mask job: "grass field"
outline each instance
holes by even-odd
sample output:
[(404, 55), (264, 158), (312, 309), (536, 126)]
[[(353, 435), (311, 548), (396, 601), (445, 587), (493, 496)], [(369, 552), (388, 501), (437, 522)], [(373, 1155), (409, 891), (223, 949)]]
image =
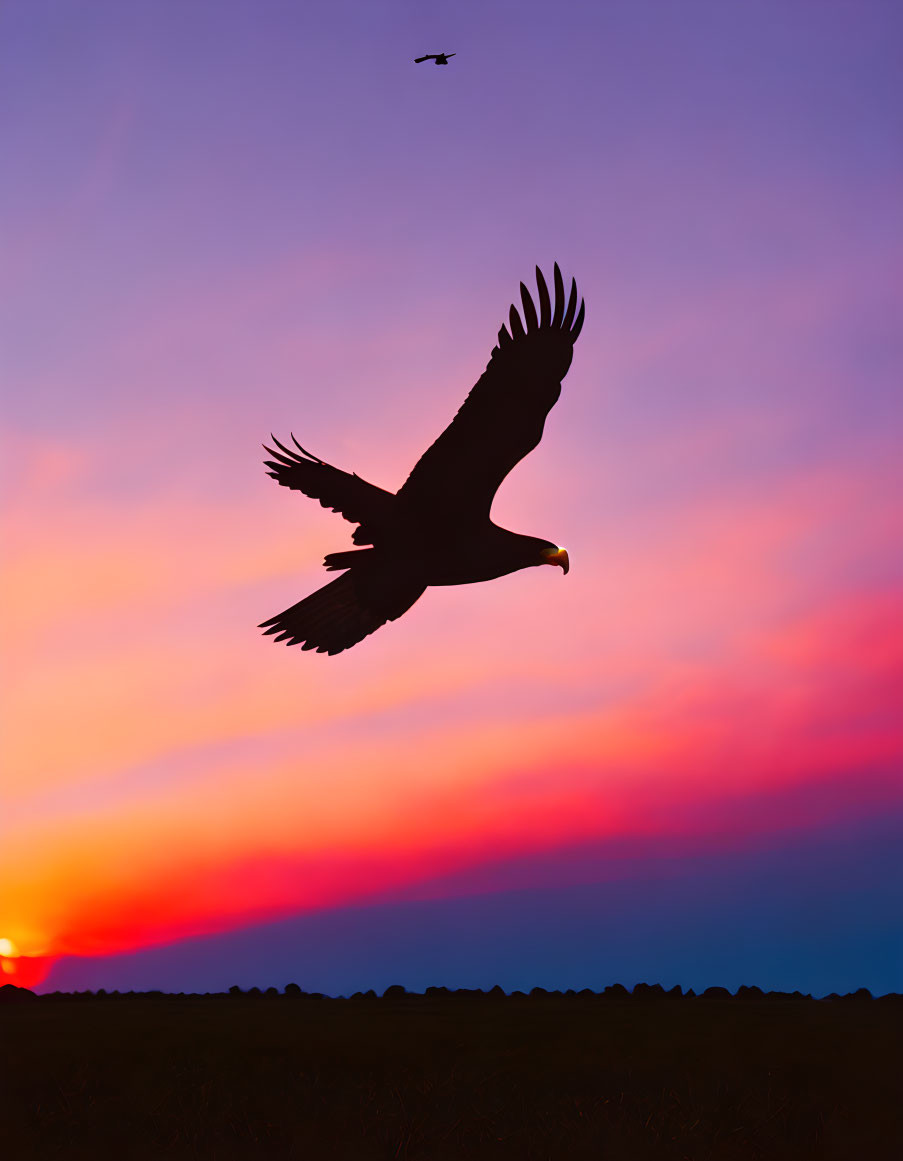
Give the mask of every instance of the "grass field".
[(19, 1161), (50, 1158), (274, 1158), (453, 1161), (487, 1157), (507, 1161), (651, 1158), (876, 1161), (903, 1156), (902, 1000), (898, 998), (678, 997), (647, 992), (638, 995), (457, 993), (397, 994), (341, 1000), (295, 994), (203, 996), (48, 996), (0, 1005), (0, 1041), (5, 1074), (0, 1101), (0, 1155)]

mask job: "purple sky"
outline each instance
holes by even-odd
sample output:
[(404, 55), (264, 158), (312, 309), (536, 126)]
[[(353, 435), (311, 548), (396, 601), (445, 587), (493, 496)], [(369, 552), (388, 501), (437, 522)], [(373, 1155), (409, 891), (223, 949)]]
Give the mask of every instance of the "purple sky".
[[(355, 917), (397, 906), (405, 954), (380, 960), (385, 982), (423, 980), (449, 914), (467, 914), (459, 982), (481, 975), (481, 915), (510, 916), (509, 941), (492, 952), (503, 982), (604, 986), (620, 971), (696, 987), (729, 981), (807, 988), (890, 987), (902, 974), (897, 889), (884, 853), (899, 830), (903, 741), (895, 709), (903, 680), (900, 267), (903, 248), (903, 10), (894, 3), (497, 3), (330, 3), (12, 0), (0, 13), (0, 295), (7, 676), (0, 936), (23, 954), (2, 960), (10, 977), (113, 988), (129, 976), (121, 956), (171, 954), (158, 986), (201, 985), (226, 941), (249, 937), (244, 983), (293, 977), (268, 925), (343, 915), (352, 949)], [(588, 318), (542, 444), (505, 482), (492, 513), (498, 522), (569, 547), (570, 576), (527, 576), (428, 595), (403, 619), (336, 660), (262, 643), (253, 626), (322, 583), (321, 555), (348, 547), (350, 526), (266, 479), (259, 442), (292, 431), (318, 456), (394, 490), (481, 373), (519, 283), (557, 260), (585, 297)], [(626, 956), (608, 961), (598, 940), (580, 979), (540, 958), (516, 920), (575, 886), (586, 931), (614, 922)], [(784, 868), (812, 849), (820, 873), (802, 892), (822, 916), (807, 943), (794, 942), (771, 852)], [(656, 941), (636, 919), (644, 884), (673, 881), (675, 914), (699, 933), (698, 948)], [(715, 936), (730, 904), (731, 922), (756, 934), (749, 974), (715, 954)], [(741, 905), (695, 887), (710, 872), (736, 884)], [(433, 936), (403, 909), (441, 898)], [(320, 990), (345, 986), (349, 972), (322, 967)], [(860, 948), (832, 978), (829, 947)], [(447, 69), (413, 57), (455, 51)], [(548, 853), (581, 874), (556, 879)]]

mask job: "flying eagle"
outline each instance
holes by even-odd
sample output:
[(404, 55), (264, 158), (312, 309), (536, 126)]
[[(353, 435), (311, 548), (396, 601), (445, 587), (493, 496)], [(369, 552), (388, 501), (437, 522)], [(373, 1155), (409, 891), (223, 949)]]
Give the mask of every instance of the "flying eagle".
[(390, 620), (396, 620), (418, 600), (428, 586), (456, 585), (490, 580), (533, 565), (556, 565), (568, 573), (568, 553), (551, 541), (507, 531), (491, 522), (490, 510), (497, 488), (513, 467), (540, 442), (547, 414), (558, 399), (584, 319), (584, 303), (577, 309), (577, 288), (573, 279), (567, 300), (560, 268), (554, 264), (554, 308), (545, 279), (537, 266), (539, 314), (524, 283), (520, 284), (524, 322), (512, 304), (510, 311), (510, 334), (503, 324), (487, 367), (451, 423), (416, 464), (397, 495), (336, 468), (305, 451), (292, 434), (295, 452), (272, 437), (279, 451), (263, 446), (273, 459), (265, 462), (269, 475), (288, 488), (298, 490), (357, 525), (351, 541), (361, 548), (328, 554), (323, 562), (328, 571), (343, 571), (340, 577), (259, 626), (280, 641), (334, 655), (352, 646)]
[(415, 58), (414, 63), (421, 63), (430, 59), (434, 59), (436, 65), (447, 65), (450, 57), (456, 55), (456, 53), (442, 53), (440, 54), (427, 54), (419, 58)]

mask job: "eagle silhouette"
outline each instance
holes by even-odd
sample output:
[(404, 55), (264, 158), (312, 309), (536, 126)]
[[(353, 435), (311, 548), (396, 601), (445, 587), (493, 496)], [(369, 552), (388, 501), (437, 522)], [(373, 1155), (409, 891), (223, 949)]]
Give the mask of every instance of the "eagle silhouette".
[(351, 541), (360, 548), (328, 554), (323, 562), (328, 571), (343, 571), (341, 576), (259, 626), (278, 641), (333, 655), (351, 647), (387, 622), (401, 617), (429, 587), (473, 583), (494, 579), (530, 566), (555, 564), (568, 573), (568, 553), (553, 542), (503, 529), (492, 522), (489, 512), (497, 489), (514, 466), (540, 442), (546, 416), (558, 399), (585, 316), (573, 279), (567, 300), (560, 268), (554, 264), (554, 306), (543, 273), (536, 267), (539, 313), (524, 283), (520, 284), (524, 321), (511, 305), (508, 331), (503, 324), (485, 370), (450, 424), (421, 457), (397, 495), (332, 466), (308, 452), (291, 436), (296, 452), (272, 437), (279, 452), (263, 445), (273, 459), (266, 461), (267, 473), (283, 486), (300, 491), (357, 526)]
[(415, 58), (414, 63), (421, 63), (432, 58), (434, 60), (436, 65), (447, 65), (450, 57), (456, 55), (456, 53), (442, 53), (438, 54), (427, 54), (419, 58)]

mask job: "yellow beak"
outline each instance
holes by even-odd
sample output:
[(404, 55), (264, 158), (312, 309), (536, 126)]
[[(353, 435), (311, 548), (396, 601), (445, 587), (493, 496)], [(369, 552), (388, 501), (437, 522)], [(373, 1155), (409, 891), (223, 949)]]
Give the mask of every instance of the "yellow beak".
[(566, 575), (569, 570), (569, 559), (567, 551), (563, 548), (553, 549), (548, 548), (542, 550), (543, 564), (554, 565), (560, 566)]

